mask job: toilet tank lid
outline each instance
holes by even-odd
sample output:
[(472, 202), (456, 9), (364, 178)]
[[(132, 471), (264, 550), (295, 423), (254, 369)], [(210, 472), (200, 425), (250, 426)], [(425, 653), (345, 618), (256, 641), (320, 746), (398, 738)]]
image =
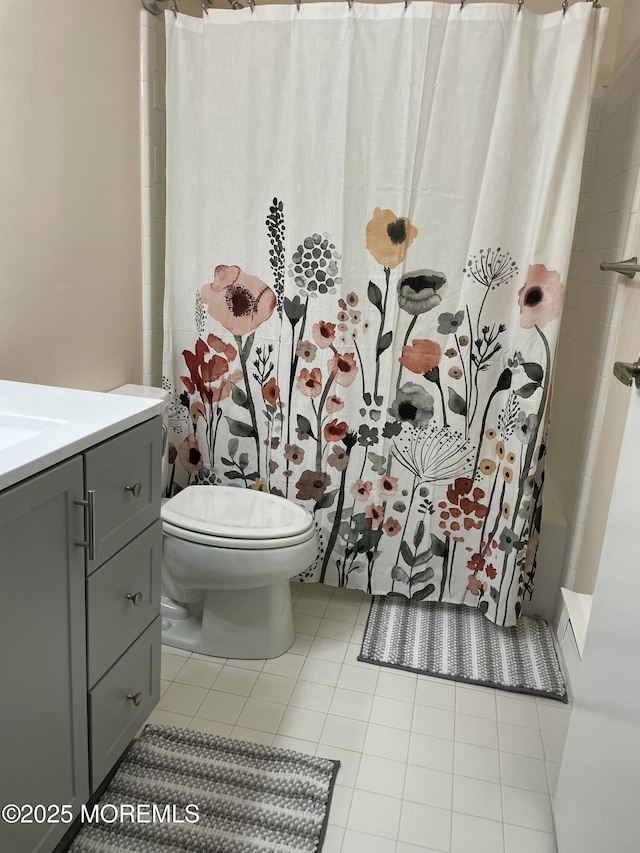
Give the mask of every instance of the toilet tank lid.
[(284, 498), (255, 490), (225, 486), (188, 486), (164, 504), (161, 510), (161, 519), (177, 527), (201, 533), (241, 539), (262, 539), (285, 538), (297, 535), (314, 527), (313, 517), (307, 510)]
[(169, 395), (167, 391), (161, 388), (132, 384), (128, 384), (113, 389), (109, 393), (125, 396), (141, 397), (149, 399), (158, 399), (168, 401)]

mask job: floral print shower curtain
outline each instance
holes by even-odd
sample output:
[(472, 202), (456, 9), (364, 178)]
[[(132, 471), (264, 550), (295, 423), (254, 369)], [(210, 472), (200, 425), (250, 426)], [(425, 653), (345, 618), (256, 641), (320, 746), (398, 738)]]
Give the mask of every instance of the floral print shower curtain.
[(318, 558), (299, 579), (430, 601), (447, 601), (476, 607), (498, 625), (513, 625), (533, 587), (553, 365), (578, 191), (583, 140), (604, 18), (589, 6), (541, 17), (500, 4), (466, 7), (427, 3), (382, 5), (319, 4), (210, 13), (202, 21), (167, 15), (168, 190), (164, 384), (171, 394), (171, 488), (204, 483), (259, 489), (299, 503), (313, 513), (319, 537)]

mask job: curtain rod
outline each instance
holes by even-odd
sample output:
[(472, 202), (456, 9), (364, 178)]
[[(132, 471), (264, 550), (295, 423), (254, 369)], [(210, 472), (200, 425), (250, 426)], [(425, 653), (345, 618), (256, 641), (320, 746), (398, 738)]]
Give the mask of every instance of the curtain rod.
[[(154, 15), (161, 15), (168, 7), (176, 16), (179, 10), (178, 0), (141, 0), (143, 7), (150, 13)], [(213, 0), (202, 0), (201, 7), (204, 13), (208, 14), (208, 10), (213, 7)], [(237, 10), (244, 8), (243, 4), (237, 0), (227, 0), (232, 8), (232, 9)], [(513, 0), (517, 5), (517, 13), (521, 10), (525, 4), (525, 0)], [(566, 14), (569, 4), (569, 0), (562, 0), (561, 5), (564, 14)], [(594, 9), (602, 8), (597, 0), (586, 0), (586, 2), (591, 3)], [(456, 0), (460, 5), (460, 10), (463, 11), (464, 7), (468, 0)], [(255, 0), (248, 0), (248, 3), (253, 13), (255, 5)], [(299, 11), (301, 3), (301, 0), (294, 0)], [(350, 9), (354, 0), (347, 0)], [(405, 0), (405, 9), (408, 7), (410, 0)], [(171, 6), (167, 7), (166, 2), (171, 2)]]

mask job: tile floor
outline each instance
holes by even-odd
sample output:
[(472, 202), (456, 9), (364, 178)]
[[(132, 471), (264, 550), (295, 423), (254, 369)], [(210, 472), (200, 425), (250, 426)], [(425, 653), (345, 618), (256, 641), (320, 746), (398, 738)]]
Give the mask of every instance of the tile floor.
[(224, 660), (163, 647), (161, 700), (149, 721), (187, 727), (339, 759), (343, 763), (338, 773), (323, 853), (556, 853), (551, 805), (571, 709), (558, 702), (431, 678), (357, 662), (370, 599), (360, 592), (310, 584), (293, 586), (296, 643), (283, 657), (266, 661)]

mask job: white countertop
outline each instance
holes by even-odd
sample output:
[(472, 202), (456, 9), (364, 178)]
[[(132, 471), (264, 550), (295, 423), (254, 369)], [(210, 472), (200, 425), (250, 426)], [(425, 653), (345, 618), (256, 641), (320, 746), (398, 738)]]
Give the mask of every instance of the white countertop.
[(98, 443), (163, 412), (164, 404), (162, 400), (38, 385), (0, 380), (0, 489), (6, 488)]

